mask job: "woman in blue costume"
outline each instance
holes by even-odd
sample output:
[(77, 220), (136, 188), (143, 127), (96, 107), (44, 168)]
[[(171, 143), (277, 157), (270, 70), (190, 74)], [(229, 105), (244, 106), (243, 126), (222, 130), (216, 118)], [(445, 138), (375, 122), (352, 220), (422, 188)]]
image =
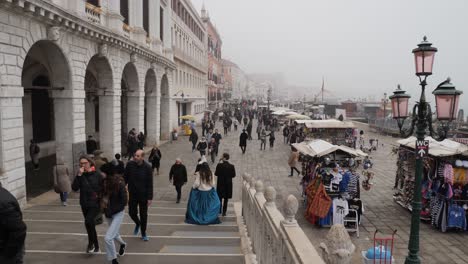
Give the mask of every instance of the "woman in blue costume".
[(205, 225), (216, 224), (220, 224), (221, 222), (218, 217), (218, 215), (220, 208), (220, 201), (214, 186), (214, 178), (209, 166), (205, 161), (200, 167), (200, 170), (195, 174), (196, 178), (191, 191), (188, 203), (185, 222), (191, 224)]

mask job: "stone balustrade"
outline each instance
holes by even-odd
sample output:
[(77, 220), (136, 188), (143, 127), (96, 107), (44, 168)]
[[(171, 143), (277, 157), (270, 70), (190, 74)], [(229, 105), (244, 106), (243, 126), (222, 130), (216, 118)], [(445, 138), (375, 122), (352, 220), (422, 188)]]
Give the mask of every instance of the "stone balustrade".
[(276, 203), (276, 190), (271, 186), (264, 188), (263, 182), (248, 174), (243, 174), (242, 197), (242, 212), (249, 237), (251, 247), (256, 256), (256, 260), (250, 262), (261, 264), (279, 263), (284, 264), (303, 264), (308, 263), (323, 264), (324, 262), (301, 228), (296, 221), (295, 216), (298, 210), (298, 200), (292, 195), (288, 196), (284, 206), (285, 217), (278, 209)]
[(97, 7), (89, 3), (86, 3), (86, 7), (85, 10), (88, 21), (92, 22), (93, 23), (101, 24), (101, 15), (102, 11), (100, 7)]

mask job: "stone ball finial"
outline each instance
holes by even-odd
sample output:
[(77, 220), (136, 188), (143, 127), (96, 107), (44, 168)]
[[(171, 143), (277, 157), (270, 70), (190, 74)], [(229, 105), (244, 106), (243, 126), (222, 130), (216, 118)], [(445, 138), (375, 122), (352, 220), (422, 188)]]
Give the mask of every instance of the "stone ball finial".
[(275, 204), (276, 199), (276, 195), (277, 195), (276, 191), (273, 186), (268, 186), (265, 190), (265, 198), (267, 202), (268, 205), (272, 205)]
[(250, 178), (252, 177), (249, 173), (245, 173), (243, 174), (243, 178), (246, 182), (250, 182)]
[(252, 176), (250, 179), (249, 184), (250, 182), (250, 189), (255, 189), (255, 185), (256, 181), (255, 177)]
[(259, 181), (256, 181), (255, 185), (256, 193), (259, 194), (263, 193), (264, 189), (264, 186), (262, 181), (261, 180), (257, 180)]
[(327, 263), (333, 264), (338, 263), (342, 263), (346, 264), (351, 263), (354, 252), (356, 248), (351, 239), (344, 225), (340, 224), (334, 224), (330, 229), (326, 237), (326, 240), (320, 244), (322, 259)]
[(285, 217), (285, 222), (289, 224), (293, 224), (297, 223), (295, 216), (298, 210), (299, 205), (298, 201), (296, 197), (292, 195), (289, 195), (286, 200), (284, 207)]

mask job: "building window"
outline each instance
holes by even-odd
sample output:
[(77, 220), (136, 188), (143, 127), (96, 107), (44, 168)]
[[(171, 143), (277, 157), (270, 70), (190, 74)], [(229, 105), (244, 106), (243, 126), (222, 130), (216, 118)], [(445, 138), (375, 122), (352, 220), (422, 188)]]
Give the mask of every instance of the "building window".
[(128, 25), (129, 25), (129, 13), (128, 4), (128, 0), (120, 0), (120, 12), (123, 17), (124, 17), (124, 21), (123, 22)]
[(149, 0), (143, 0), (143, 27), (146, 32), (146, 36), (149, 37)]
[(161, 6), (160, 9), (160, 40), (163, 41), (164, 39), (164, 22), (163, 24), (164, 18), (164, 10)]

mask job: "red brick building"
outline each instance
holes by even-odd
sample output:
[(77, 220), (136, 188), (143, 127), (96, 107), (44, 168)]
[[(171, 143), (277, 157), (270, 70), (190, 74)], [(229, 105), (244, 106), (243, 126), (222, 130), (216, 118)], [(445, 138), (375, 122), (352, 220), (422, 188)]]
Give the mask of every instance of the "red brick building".
[(208, 14), (204, 7), (203, 7), (201, 11), (201, 15), (207, 32), (207, 41), (208, 67), (208, 96), (208, 104), (211, 109), (221, 108), (222, 106), (223, 99), (226, 99), (225, 95), (224, 86), (224, 78), (222, 61), (221, 57), (222, 53), (221, 51), (222, 47), (222, 41), (218, 31), (212, 23)]

